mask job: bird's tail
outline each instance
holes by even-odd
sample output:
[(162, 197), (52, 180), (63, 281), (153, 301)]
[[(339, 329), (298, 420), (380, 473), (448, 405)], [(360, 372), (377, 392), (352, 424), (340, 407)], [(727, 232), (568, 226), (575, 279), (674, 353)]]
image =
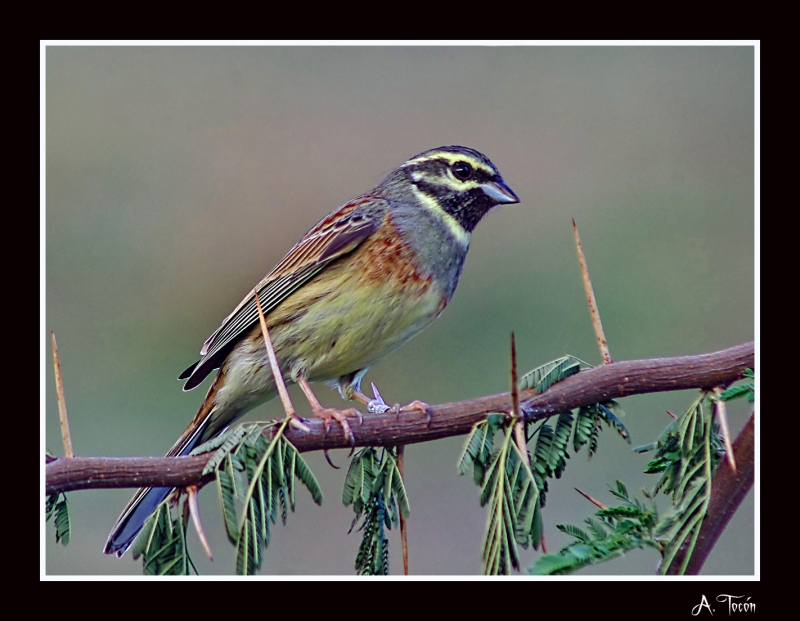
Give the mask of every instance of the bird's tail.
[[(104, 550), (104, 554), (115, 554), (120, 558), (131, 545), (147, 519), (157, 507), (175, 488), (167, 487), (140, 488), (123, 511), (108, 538)], [(203, 404), (192, 422), (166, 456), (173, 457), (186, 455), (202, 442), (207, 440), (211, 437), (207, 432), (213, 419), (214, 405), (214, 396), (216, 392), (216, 381), (212, 386)]]

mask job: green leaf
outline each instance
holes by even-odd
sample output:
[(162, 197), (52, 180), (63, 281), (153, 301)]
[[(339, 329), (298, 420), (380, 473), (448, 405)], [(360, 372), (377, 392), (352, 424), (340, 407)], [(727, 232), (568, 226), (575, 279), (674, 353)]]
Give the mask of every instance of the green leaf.
[(518, 385), (520, 390), (533, 389), (538, 393), (544, 392), (547, 388), (571, 375), (578, 373), (581, 369), (581, 365), (588, 367), (586, 363), (572, 356), (565, 356), (547, 363), (527, 373), (519, 380)]
[(132, 558), (137, 559), (149, 549), (152, 543), (159, 515), (158, 510), (147, 518), (142, 528), (136, 538), (131, 548)]
[(743, 397), (747, 397), (752, 403), (752, 397), (754, 394), (754, 383), (750, 382), (741, 385), (729, 387), (720, 394), (720, 400), (724, 401), (728, 401)]
[(494, 457), (486, 477), (481, 497), (483, 504), (489, 504), (489, 517), (483, 545), (484, 573), (488, 575), (507, 574), (512, 568), (519, 569), (519, 559), (517, 549), (517, 536), (527, 545), (530, 536), (525, 533), (525, 527), (519, 524), (526, 522), (525, 517), (530, 515), (531, 528), (537, 527), (536, 518), (536, 485), (532, 484), (533, 474), (528, 466), (528, 456), (524, 455), (512, 440), (514, 433), (512, 424), (505, 431), (505, 437), (501, 447)]
[(500, 450), (492, 456), (482, 487), (482, 491), (480, 497), (480, 505), (485, 507), (492, 493), (495, 486), (499, 470), (504, 468), (504, 463), (502, 466), (498, 467), (500, 460)]
[(549, 467), (550, 455), (553, 438), (553, 429), (547, 423), (543, 423), (540, 427), (538, 434), (536, 447), (534, 453), (534, 459), (542, 468), (547, 474), (551, 474)]
[(230, 463), (230, 458), (225, 458), (228, 463), (226, 468), (220, 469), (217, 473), (217, 477), (218, 487), (222, 509), (224, 523), (229, 541), (235, 545), (238, 543), (239, 532), (237, 527), (238, 519), (235, 502), (236, 495), (234, 484), (234, 479), (230, 471), (232, 467)]
[(185, 528), (184, 521), (180, 518), (172, 518), (170, 507), (171, 498), (166, 498), (157, 508), (155, 512), (148, 520), (133, 545), (134, 558), (143, 557), (143, 572), (147, 575), (187, 575), (192, 564), (185, 543)]
[(369, 501), (378, 472), (376, 469), (376, 463), (377, 453), (374, 448), (370, 448), (364, 455), (362, 459), (364, 463), (363, 470), (363, 475), (361, 479), (361, 487), (359, 497), (361, 503), (365, 504)]
[(614, 401), (597, 404), (598, 410), (598, 415), (606, 421), (609, 426), (617, 430), (618, 434), (630, 444), (631, 440), (628, 431), (624, 425), (611, 409), (614, 408), (621, 412), (621, 408)]
[(485, 473), (492, 454), (494, 434), (504, 421), (505, 415), (501, 414), (489, 414), (486, 419), (475, 424), (467, 440), (458, 465), (458, 473), (463, 475), (472, 463), (474, 480), (477, 485), (483, 485)]
[(362, 538), (355, 562), (356, 572), (361, 575), (386, 575), (389, 571), (389, 558), (388, 539), (384, 531), (399, 523), (400, 515), (408, 516), (410, 512), (408, 498), (397, 463), (396, 449), (384, 449), (379, 460), (377, 450), (371, 446), (358, 452), (352, 459), (345, 481), (345, 487), (343, 491), (343, 502), (353, 505), (355, 516), (350, 528), (350, 533), (361, 520), (358, 530), (362, 532)]
[(295, 459), (295, 475), (306, 488), (317, 505), (321, 505), (323, 498), (322, 491), (318, 481), (302, 456), (293, 445), (289, 445), (295, 454), (294, 461)]
[(350, 462), (343, 486), (342, 502), (346, 507), (354, 503), (357, 498), (360, 498), (363, 485), (364, 471), (364, 465), (362, 457), (364, 452), (371, 449), (367, 448), (360, 451), (354, 455)]
[(649, 541), (661, 548), (664, 557), (660, 569), (661, 574), (667, 571), (681, 547), (686, 546), (683, 565), (678, 568), (678, 573), (683, 573), (696, 541), (709, 502), (712, 476), (719, 459), (717, 452), (723, 445), (714, 422), (709, 393), (702, 391), (697, 399), (667, 427), (657, 442), (656, 459), (649, 463), (646, 472), (663, 472), (649, 496), (653, 496), (660, 491), (672, 496), (673, 507), (660, 519), (656, 519), (655, 512), (644, 512), (640, 515), (631, 517), (639, 520), (643, 526), (652, 531)]
[(607, 561), (635, 548), (649, 547), (662, 551), (662, 545), (654, 539), (651, 532), (653, 526), (657, 521), (657, 515), (654, 503), (651, 510), (646, 510), (640, 505), (638, 500), (629, 496), (627, 488), (621, 481), (617, 481), (615, 488), (610, 491), (615, 496), (623, 499), (624, 506), (601, 509), (596, 512), (594, 517), (587, 518), (588, 531), (569, 524), (558, 524), (556, 528), (577, 539), (556, 553), (542, 555), (528, 570), (531, 574), (568, 574), (588, 565)]
[(601, 426), (599, 418), (599, 404), (593, 407), (594, 415), (594, 423), (590, 435), (588, 453), (589, 457), (592, 457), (596, 452), (599, 441), (599, 434), (601, 430)]
[[(215, 450), (205, 470), (216, 471), (224, 521), (228, 538), (236, 547), (236, 567), (238, 573), (252, 575), (262, 566), (264, 550), (270, 542), (270, 524), (276, 523), (279, 517), (285, 525), (289, 509), (295, 510), (295, 477), (305, 486), (316, 503), (321, 504), (322, 493), (318, 482), (298, 451), (282, 434), (290, 419), (286, 419), (280, 423), (243, 425), (195, 449), (205, 451)], [(148, 535), (147, 539), (137, 540), (135, 547), (144, 557), (146, 573), (173, 573), (192, 564), (189, 555), (168, 557), (165, 551), (179, 547), (185, 548), (185, 526), (164, 518), (163, 512), (156, 512), (161, 518), (150, 527), (145, 526), (142, 533)], [(276, 427), (271, 439), (267, 438), (264, 431), (271, 427)], [(243, 504), (240, 522), (237, 509), (238, 501)], [(157, 544), (162, 546), (157, 552), (153, 552)]]
[(58, 499), (59, 493), (47, 495), (45, 507), (46, 521), (49, 521), (52, 517), (55, 505)]
[(192, 450), (188, 455), (195, 455), (209, 452), (215, 449), (217, 449), (205, 465), (202, 474), (206, 475), (217, 470), (222, 462), (232, 450), (236, 448), (247, 434), (247, 429), (243, 427), (237, 427), (219, 436), (214, 438)]
[(588, 543), (592, 539), (588, 533), (576, 526), (569, 524), (557, 524), (556, 528), (561, 531), (584, 542)]
[(61, 542), (64, 546), (68, 545), (70, 538), (70, 522), (67, 499), (64, 493), (59, 492), (49, 495), (46, 499), (45, 507), (46, 523), (54, 516), (55, 533), (56, 543)]
[(556, 478), (560, 478), (566, 466), (566, 460), (570, 457), (566, 449), (572, 429), (573, 416), (571, 411), (567, 411), (560, 414), (553, 433), (548, 462), (548, 469)]
[(595, 427), (595, 410), (590, 407), (581, 407), (578, 411), (576, 419), (573, 440), (573, 447), (576, 452), (589, 440)]
[(392, 490), (399, 506), (400, 511), (405, 518), (410, 517), (410, 507), (408, 498), (402, 477), (395, 462), (393, 466), (395, 474), (392, 479)]
[(595, 540), (601, 541), (605, 541), (608, 536), (608, 532), (605, 525), (602, 522), (591, 517), (590, 517), (585, 520)]
[(486, 427), (485, 421), (481, 421), (473, 426), (471, 431), (467, 438), (466, 442), (458, 463), (457, 471), (459, 475), (463, 475), (473, 463), (480, 453), (483, 442), (481, 435), (482, 428)]
[(538, 557), (532, 566), (528, 569), (528, 573), (535, 575), (559, 575), (568, 574), (583, 566), (568, 550), (562, 553), (556, 554), (545, 554)]
[(621, 506), (619, 507), (613, 507), (599, 510), (596, 514), (601, 517), (612, 517), (617, 518), (634, 517), (638, 518), (642, 516), (642, 511), (636, 507), (626, 506)]
[(65, 494), (61, 493), (60, 498), (55, 504), (54, 511), (54, 522), (56, 530), (56, 543), (60, 542), (65, 546), (69, 544), (70, 538), (70, 522), (67, 498)]
[[(295, 486), (294, 482), (296, 475), (296, 467), (300, 454), (293, 445), (287, 444), (284, 456), (284, 469), (286, 473), (286, 487), (282, 492), (284, 506), (286, 499), (287, 494), (290, 507), (293, 513), (295, 509)], [(284, 512), (285, 514), (285, 505)]]

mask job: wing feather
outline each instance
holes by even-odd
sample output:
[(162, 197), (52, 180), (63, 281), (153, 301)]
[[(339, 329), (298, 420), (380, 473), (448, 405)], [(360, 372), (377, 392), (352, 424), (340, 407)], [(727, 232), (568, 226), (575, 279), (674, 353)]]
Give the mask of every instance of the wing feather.
[[(379, 227), (385, 210), (385, 203), (365, 195), (347, 204), (321, 221), (303, 237), (256, 287), (261, 305), (265, 315), (275, 308), (291, 294), (325, 268), (329, 263), (354, 250)], [(200, 383), (213, 369), (218, 368), (227, 352), (257, 322), (258, 314), (252, 290), (205, 342), (201, 350), (201, 359), (182, 373), (179, 379), (188, 379), (183, 390), (190, 390)]]

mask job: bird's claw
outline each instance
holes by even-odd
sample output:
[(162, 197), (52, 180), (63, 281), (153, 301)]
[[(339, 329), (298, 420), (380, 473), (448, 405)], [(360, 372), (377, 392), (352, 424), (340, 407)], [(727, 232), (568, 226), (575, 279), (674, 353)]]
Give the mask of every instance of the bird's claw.
[(327, 449), (324, 449), (323, 451), (325, 459), (326, 459), (330, 466), (334, 468), (335, 469), (340, 469), (340, 467), (336, 466), (331, 459)]
[[(296, 415), (290, 417), (289, 424), (293, 428), (301, 430), (307, 433), (311, 431), (311, 428), (307, 425), (307, 421), (300, 417)], [(327, 429), (326, 434), (327, 436)]]
[(419, 400), (415, 400), (400, 409), (400, 412), (406, 412), (417, 411), (421, 412), (425, 414), (427, 419), (427, 425), (430, 426), (432, 419), (432, 411), (430, 405), (426, 403)]
[(332, 408), (322, 408), (313, 412), (315, 416), (325, 421), (325, 435), (327, 438), (331, 424), (331, 420), (336, 420), (342, 427), (345, 437), (349, 442), (351, 447), (355, 447), (355, 438), (347, 419), (347, 415), (356, 416), (362, 421), (362, 415), (357, 409), (353, 408), (342, 411)]

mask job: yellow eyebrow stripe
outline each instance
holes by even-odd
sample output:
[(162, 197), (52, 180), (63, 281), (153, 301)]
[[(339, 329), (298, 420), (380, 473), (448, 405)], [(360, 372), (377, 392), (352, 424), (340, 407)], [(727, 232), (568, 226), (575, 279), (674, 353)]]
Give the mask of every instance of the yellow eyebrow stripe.
[(422, 206), (436, 214), (447, 226), (450, 231), (462, 246), (468, 246), (471, 238), (471, 234), (461, 226), (459, 222), (451, 215), (442, 209), (436, 200), (432, 197), (420, 190), (415, 185), (411, 185), (414, 193)]
[(463, 181), (452, 179), (449, 177), (443, 177), (435, 175), (429, 175), (421, 171), (415, 171), (411, 173), (411, 177), (414, 182), (424, 181), (432, 185), (443, 186), (447, 186), (457, 192), (478, 188), (482, 185), (475, 180)]
[(404, 167), (430, 161), (438, 160), (447, 162), (451, 165), (461, 161), (465, 161), (471, 164), (475, 169), (479, 169), (485, 172), (489, 175), (494, 175), (495, 171), (487, 166), (482, 162), (464, 154), (445, 152), (438, 152), (413, 159), (408, 161), (401, 166)]

